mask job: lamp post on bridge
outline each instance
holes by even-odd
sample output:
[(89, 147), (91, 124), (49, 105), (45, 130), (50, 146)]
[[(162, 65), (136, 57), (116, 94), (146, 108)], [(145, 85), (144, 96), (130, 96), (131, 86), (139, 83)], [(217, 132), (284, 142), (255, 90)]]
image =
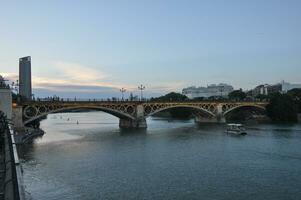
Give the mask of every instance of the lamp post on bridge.
[(222, 100), (223, 96), (224, 86), (220, 86), (220, 91), (221, 93), (220, 96)]
[(126, 89), (125, 88), (121, 88), (120, 91), (122, 94), (122, 102), (124, 99), (124, 92), (126, 92)]
[(141, 83), (140, 87), (139, 85), (138, 88), (140, 91), (140, 101), (142, 101), (143, 97), (143, 90), (145, 90), (145, 85), (144, 87)]

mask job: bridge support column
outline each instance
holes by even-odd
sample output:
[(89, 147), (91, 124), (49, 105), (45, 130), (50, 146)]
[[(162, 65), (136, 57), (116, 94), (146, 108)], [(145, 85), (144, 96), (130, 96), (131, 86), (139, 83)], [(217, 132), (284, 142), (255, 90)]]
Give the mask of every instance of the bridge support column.
[(223, 114), (223, 111), (222, 104), (219, 104), (217, 105), (216, 116), (218, 123), (226, 123), (226, 120)]
[(144, 107), (141, 105), (137, 105), (136, 110), (136, 119), (120, 119), (119, 123), (119, 127), (122, 128), (147, 128), (147, 125), (146, 120), (144, 114)]
[(120, 119), (119, 123), (119, 127), (122, 128), (147, 128), (147, 124), (145, 118), (141, 118), (139, 119), (134, 119), (136, 120), (130, 119)]

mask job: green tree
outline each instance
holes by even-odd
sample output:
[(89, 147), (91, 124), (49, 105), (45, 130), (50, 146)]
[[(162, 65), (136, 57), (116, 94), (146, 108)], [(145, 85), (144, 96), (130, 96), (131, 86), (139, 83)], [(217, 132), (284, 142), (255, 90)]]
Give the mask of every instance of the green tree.
[(291, 96), (296, 104), (297, 104), (298, 108), (298, 112), (301, 113), (301, 88), (295, 88), (297, 89), (293, 89), (289, 91), (288, 92), (287, 94)]
[[(175, 108), (165, 111), (171, 114), (170, 115), (174, 118), (183, 119), (187, 119), (191, 117), (192, 116), (192, 112), (191, 109), (183, 108)], [(166, 95), (155, 98), (151, 98), (151, 101), (184, 101), (188, 100), (188, 97), (179, 93), (172, 92), (167, 94)]]
[(183, 101), (188, 100), (188, 97), (179, 93), (172, 92), (167, 94), (166, 95), (155, 98), (150, 99), (153, 101)]
[(244, 92), (240, 89), (241, 90), (235, 90), (229, 93), (228, 97), (230, 98), (228, 99), (239, 101), (244, 100), (246, 97), (246, 93)]
[(260, 100), (262, 100), (260, 101), (265, 100), (269, 98), (267, 95), (262, 94), (258, 94), (258, 96), (257, 94), (255, 98)]
[(296, 122), (297, 120), (297, 107), (293, 99), (290, 95), (286, 94), (278, 94), (280, 93), (276, 94), (271, 97), (270, 102), (266, 109), (267, 109), (267, 114), (273, 121), (278, 122)]

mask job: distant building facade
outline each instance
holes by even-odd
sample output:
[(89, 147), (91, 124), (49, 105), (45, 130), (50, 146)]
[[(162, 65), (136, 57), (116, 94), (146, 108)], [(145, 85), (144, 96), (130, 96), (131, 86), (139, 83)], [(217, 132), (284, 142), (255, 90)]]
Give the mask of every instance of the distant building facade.
[(283, 81), (282, 82), (274, 85), (265, 84), (259, 85), (252, 90), (252, 96), (256, 97), (258, 95), (268, 95), (270, 94), (279, 92), (280, 93), (285, 93), (292, 89), (299, 88), (301, 88), (301, 84), (293, 84)]
[(32, 91), (31, 74), (31, 58), (29, 55), (28, 57), (24, 57), (19, 59), (19, 93), (22, 97), (27, 99), (30, 100), (32, 95)]
[(222, 96), (223, 97), (227, 97), (229, 93), (233, 91), (234, 90), (232, 86), (227, 84), (219, 83), (221, 84), (212, 84), (206, 87), (197, 87), (193, 86), (191, 87), (185, 88), (182, 90), (182, 94), (187, 96), (188, 98), (192, 99), (200, 97), (205, 98), (214, 97), (218, 97)]
[(301, 84), (293, 84), (283, 81), (281, 83), (282, 90), (280, 90), (284, 93), (285, 93), (290, 90), (293, 89), (297, 88), (301, 88)]
[(281, 84), (270, 85), (268, 84), (263, 84), (261, 85), (260, 85), (256, 87), (252, 90), (252, 96), (257, 97), (255, 96), (262, 95), (268, 95), (274, 93), (281, 92), (282, 88)]

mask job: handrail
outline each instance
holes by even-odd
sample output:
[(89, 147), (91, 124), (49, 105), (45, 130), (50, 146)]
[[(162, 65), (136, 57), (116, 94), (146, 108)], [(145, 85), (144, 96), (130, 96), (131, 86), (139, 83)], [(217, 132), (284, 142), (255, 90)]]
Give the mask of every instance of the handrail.
[[(16, 149), (16, 147), (14, 143), (14, 139), (11, 131), (9, 127), (8, 122), (5, 115), (0, 110), (0, 132), (2, 140), (1, 141), (1, 146), (3, 147), (3, 151), (2, 151), (4, 158), (4, 189), (3, 187), (4, 195), (4, 199), (9, 200), (23, 200), (23, 195), (21, 198), (20, 191), (20, 190), (18, 178), (22, 178), (17, 176), (17, 165), (19, 165), (18, 155)], [(18, 166), (18, 167), (20, 171), (20, 166)], [(21, 174), (18, 175), (21, 176)]]

